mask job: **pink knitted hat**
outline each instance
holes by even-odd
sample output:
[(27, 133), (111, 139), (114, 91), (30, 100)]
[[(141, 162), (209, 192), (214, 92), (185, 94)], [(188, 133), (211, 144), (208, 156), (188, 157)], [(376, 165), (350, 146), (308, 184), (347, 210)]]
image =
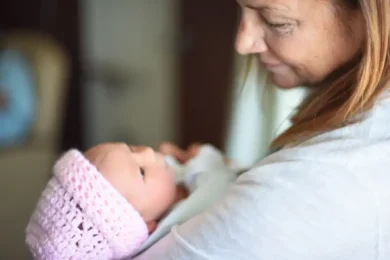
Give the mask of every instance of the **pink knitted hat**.
[(40, 198), (26, 229), (26, 242), (35, 259), (43, 260), (72, 259), (93, 260), (119, 259), (130, 256), (147, 239), (148, 233), (147, 226), (139, 214), (110, 184), (86, 158), (78, 150), (71, 150), (62, 156), (54, 167), (54, 175), (47, 185)]

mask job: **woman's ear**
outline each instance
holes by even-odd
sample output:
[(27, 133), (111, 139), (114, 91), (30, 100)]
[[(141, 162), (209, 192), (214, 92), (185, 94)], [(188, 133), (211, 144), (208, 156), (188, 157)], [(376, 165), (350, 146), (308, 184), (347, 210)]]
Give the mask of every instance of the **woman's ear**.
[(157, 222), (155, 221), (151, 221), (147, 223), (147, 226), (149, 234), (150, 234), (155, 231), (157, 226)]

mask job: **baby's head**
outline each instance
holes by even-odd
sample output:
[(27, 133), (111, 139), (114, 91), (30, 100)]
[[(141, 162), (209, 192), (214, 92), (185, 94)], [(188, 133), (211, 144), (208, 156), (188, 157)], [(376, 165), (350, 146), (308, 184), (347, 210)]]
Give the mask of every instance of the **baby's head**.
[(154, 230), (157, 221), (174, 203), (176, 192), (176, 187), (173, 175), (172, 170), (165, 162), (163, 155), (155, 152), (152, 148), (141, 146), (132, 146), (122, 143), (105, 143), (92, 148), (85, 153), (85, 157), (90, 161), (114, 188), (137, 210), (147, 224), (150, 232)]
[(146, 239), (148, 234), (154, 229), (156, 222), (173, 203), (175, 198), (176, 188), (173, 177), (162, 156), (149, 148), (115, 143), (98, 145), (83, 154), (76, 150), (67, 151), (57, 162), (53, 170), (53, 176), (43, 192), (31, 217), (26, 230), (26, 242), (36, 259), (72, 259), (76, 256), (81, 259), (120, 259), (131, 255)]

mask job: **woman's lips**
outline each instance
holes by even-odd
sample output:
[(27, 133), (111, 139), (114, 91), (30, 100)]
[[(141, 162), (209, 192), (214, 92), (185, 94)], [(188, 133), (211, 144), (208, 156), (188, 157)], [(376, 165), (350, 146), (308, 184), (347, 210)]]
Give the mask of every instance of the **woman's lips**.
[(277, 64), (265, 63), (265, 66), (272, 67), (277, 67), (281, 65), (282, 64)]
[(281, 65), (281, 63), (277, 62), (269, 62), (261, 60), (260, 62), (266, 67), (272, 67), (270, 68), (274, 67), (277, 67)]
[(283, 64), (279, 63), (272, 63), (262, 62), (263, 65), (266, 69), (267, 70), (271, 72), (277, 72), (281, 69), (283, 68)]

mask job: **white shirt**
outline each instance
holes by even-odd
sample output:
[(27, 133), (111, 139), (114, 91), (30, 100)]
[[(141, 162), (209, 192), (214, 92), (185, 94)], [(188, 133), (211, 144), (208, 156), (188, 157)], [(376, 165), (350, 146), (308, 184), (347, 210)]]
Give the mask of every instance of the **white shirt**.
[(319, 135), (293, 147), (287, 147), (265, 158), (251, 170), (239, 177), (222, 201), (215, 203), (211, 209), (199, 214), (183, 224), (173, 227), (171, 232), (144, 253), (134, 259), (139, 260), (151, 259), (194, 260), (212, 259), (217, 260), (251, 259), (268, 260), (303, 260), (307, 259), (324, 260), (390, 260), (390, 99), (379, 102), (363, 121), (329, 132)]

